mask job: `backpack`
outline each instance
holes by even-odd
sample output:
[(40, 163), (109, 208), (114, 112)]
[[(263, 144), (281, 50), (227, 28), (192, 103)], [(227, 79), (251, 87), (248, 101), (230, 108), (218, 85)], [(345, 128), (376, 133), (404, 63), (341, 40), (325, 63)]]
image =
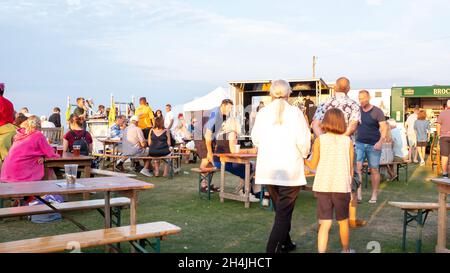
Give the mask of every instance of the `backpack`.
[(73, 151), (73, 145), (79, 145), (80, 147), (80, 155), (88, 156), (89, 154), (89, 145), (86, 140), (86, 131), (83, 132), (83, 136), (81, 137), (77, 136), (72, 130), (70, 131), (75, 141), (74, 142), (72, 146), (72, 153)]

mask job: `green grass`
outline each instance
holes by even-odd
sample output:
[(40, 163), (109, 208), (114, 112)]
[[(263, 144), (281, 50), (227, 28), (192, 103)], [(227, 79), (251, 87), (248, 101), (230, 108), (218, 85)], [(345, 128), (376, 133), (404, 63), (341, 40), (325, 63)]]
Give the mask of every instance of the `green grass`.
[[(162, 252), (185, 253), (260, 253), (265, 251), (265, 247), (274, 219), (274, 213), (260, 208), (258, 203), (252, 203), (250, 209), (245, 209), (243, 203), (231, 200), (221, 203), (217, 193), (212, 195), (212, 200), (208, 201), (205, 196), (199, 198), (197, 176), (189, 171), (195, 165), (182, 165), (185, 172), (175, 176), (173, 180), (162, 178), (145, 178), (141, 176), (137, 178), (155, 184), (155, 188), (139, 193), (138, 223), (158, 221), (167, 221), (182, 228), (182, 232), (178, 235), (168, 237), (168, 240), (162, 242)], [(401, 252), (402, 220), (403, 215), (401, 210), (388, 205), (387, 201), (426, 201), (437, 202), (437, 193), (436, 186), (428, 180), (433, 176), (431, 168), (425, 167), (410, 167), (409, 172), (410, 179), (408, 184), (403, 183), (404, 171), (400, 173), (400, 182), (383, 182), (377, 205), (366, 203), (370, 197), (370, 182), (368, 189), (364, 189), (364, 202), (359, 205), (358, 212), (359, 218), (369, 220), (369, 225), (363, 228), (351, 230), (351, 247), (360, 253), (369, 252), (366, 245), (372, 241), (380, 242), (382, 253)], [(300, 192), (293, 215), (291, 236), (298, 246), (297, 253), (316, 252), (317, 235), (316, 202), (311, 192)], [(10, 241), (79, 231), (73, 224), (66, 220), (53, 223), (37, 224), (16, 218), (0, 221), (0, 242)], [(423, 252), (434, 252), (437, 236), (437, 212), (430, 214), (423, 232)], [(102, 228), (103, 218), (95, 211), (70, 214), (76, 219), (91, 229)], [(329, 252), (340, 252), (340, 243), (337, 224), (335, 223), (330, 234)], [(408, 228), (407, 252), (415, 252), (415, 229)], [(238, 180), (234, 177), (227, 174), (227, 190), (232, 191)], [(123, 225), (128, 224), (129, 210), (124, 210), (123, 215)], [(104, 252), (104, 247), (82, 250), (86, 252)], [(218, 173), (214, 178), (215, 185), (220, 185), (220, 176)], [(128, 245), (122, 244), (127, 251)]]

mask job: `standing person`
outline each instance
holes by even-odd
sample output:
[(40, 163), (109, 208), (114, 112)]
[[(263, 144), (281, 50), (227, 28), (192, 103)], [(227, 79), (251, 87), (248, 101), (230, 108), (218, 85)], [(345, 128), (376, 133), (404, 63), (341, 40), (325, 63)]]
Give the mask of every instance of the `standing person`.
[(168, 131), (172, 130), (174, 123), (174, 116), (172, 110), (171, 111), (172, 107), (170, 104), (167, 104), (165, 108), (166, 112), (166, 114), (164, 118), (164, 125), (165, 129), (170, 130)]
[[(316, 136), (320, 136), (322, 134), (321, 123), (327, 110), (333, 108), (338, 108), (343, 112), (345, 117), (347, 128), (344, 135), (349, 136), (354, 140), (354, 133), (358, 126), (361, 117), (360, 108), (356, 102), (348, 97), (348, 93), (350, 90), (350, 81), (346, 77), (342, 77), (336, 80), (335, 95), (319, 105), (315, 114), (311, 125)], [(357, 219), (357, 190), (361, 182), (360, 178), (356, 171), (356, 159), (354, 165), (354, 170), (351, 199), (349, 210), (349, 223), (352, 228), (365, 226), (368, 221)]]
[(106, 110), (104, 105), (99, 105), (98, 108), (97, 112), (94, 114), (97, 116), (105, 117), (106, 115)]
[(13, 124), (15, 120), (14, 110), (14, 106), (9, 100), (4, 97), (4, 93), (5, 87), (4, 83), (0, 83), (0, 168), (2, 165), (2, 163), (5, 159), (12, 145), (12, 139), (16, 133), (16, 128)]
[[(362, 166), (366, 158), (367, 158), (372, 184), (372, 194), (369, 203), (373, 204), (377, 202), (379, 184), (380, 182), (380, 176), (379, 167), (383, 143), (386, 143), (386, 135), (388, 129), (383, 111), (379, 108), (370, 104), (370, 93), (366, 90), (361, 90), (359, 93), (359, 99), (361, 107), (361, 123), (358, 127), (355, 147), (357, 164), (357, 173), (358, 171), (360, 181), (362, 181)], [(359, 186), (358, 193), (358, 199), (361, 200), (361, 189)]]
[(122, 138), (124, 129), (126, 128), (126, 119), (125, 115), (120, 115), (116, 117), (115, 123), (111, 126), (110, 131), (110, 137), (113, 138)]
[(302, 113), (298, 108), (290, 105), (287, 101), (292, 90), (288, 82), (284, 80), (277, 80), (272, 82), (270, 93), (272, 100), (270, 104), (259, 111), (252, 132), (252, 140), (258, 151), (256, 171), (256, 184), (268, 185), (268, 189), (275, 208), (275, 218), (271, 233), (266, 248), (266, 252), (271, 253), (293, 251), (297, 245), (291, 240), (290, 234), (292, 215), (300, 187), (307, 184), (304, 172), (304, 160), (310, 151), (310, 130)]
[(49, 117), (48, 121), (53, 123), (54, 124), (56, 128), (61, 128), (61, 121), (60, 112), (60, 108), (56, 107), (54, 109), (53, 107), (53, 112), (51, 116)]
[(350, 137), (343, 135), (346, 131), (346, 124), (344, 115), (342, 111), (336, 108), (331, 108), (326, 112), (321, 125), (321, 128), (324, 133), (315, 140), (313, 147), (313, 156), (311, 161), (305, 161), (306, 166), (312, 170), (317, 169), (314, 181), (313, 190), (317, 199), (317, 214), (320, 226), (318, 234), (318, 253), (325, 253), (327, 248), (329, 232), (331, 228), (333, 219), (334, 212), (339, 225), (342, 248), (343, 253), (355, 252), (349, 248), (349, 208), (351, 197), (351, 187), (353, 174), (354, 148)]
[(414, 128), (415, 121), (418, 119), (419, 108), (420, 107), (416, 106), (413, 113), (409, 115), (405, 123), (405, 127), (407, 131), (408, 146), (409, 146), (408, 160), (411, 162), (418, 163), (417, 156), (418, 158), (417, 143), (417, 137)]
[(146, 99), (146, 97), (141, 97), (139, 100), (140, 106), (136, 109), (135, 114), (139, 119), (138, 126), (143, 132), (145, 140), (146, 139), (148, 139), (150, 129), (154, 126), (154, 115), (152, 109), (150, 108)]
[(426, 118), (426, 113), (424, 110), (420, 110), (418, 114), (418, 118), (415, 122), (414, 125), (414, 129), (416, 133), (417, 141), (417, 147), (420, 160), (420, 166), (426, 165), (425, 164), (425, 157), (427, 144), (430, 138), (430, 123)]
[(445, 110), (440, 113), (436, 122), (437, 135), (439, 136), (440, 142), (440, 151), (443, 174), (443, 178), (448, 178), (448, 159), (450, 152), (450, 98), (447, 102), (447, 106)]
[(74, 110), (73, 114), (79, 117), (78, 121), (81, 122), (81, 126), (85, 131), (87, 127), (86, 119), (87, 121), (87, 110), (88, 110), (85, 104), (85, 99), (81, 97), (80, 97), (76, 99), (77, 105), (77, 106)]
[(154, 115), (156, 120), (157, 117), (163, 117), (162, 111), (158, 109), (158, 111), (157, 109)]

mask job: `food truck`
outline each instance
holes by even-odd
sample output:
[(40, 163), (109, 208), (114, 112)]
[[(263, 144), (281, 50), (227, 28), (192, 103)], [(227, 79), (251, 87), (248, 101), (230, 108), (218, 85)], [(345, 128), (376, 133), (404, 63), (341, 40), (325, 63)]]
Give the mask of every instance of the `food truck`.
[[(248, 80), (246, 81), (229, 81), (235, 104), (235, 114), (242, 124), (242, 131), (248, 134), (251, 130), (257, 111), (257, 109), (261, 101), (265, 106), (272, 100), (269, 93), (271, 84), (271, 80)], [(287, 80), (290, 84), (292, 91), (289, 99), (289, 103), (300, 107), (309, 118), (315, 111), (315, 107), (331, 95), (331, 90), (324, 80), (320, 78), (315, 78), (313, 79), (295, 79)], [(304, 105), (305, 99), (308, 96), (313, 105)], [(247, 127), (245, 122), (247, 118), (249, 121)]]
[(438, 85), (434, 85), (432, 86), (416, 86), (394, 87), (391, 90), (391, 118), (394, 118), (398, 122), (405, 122), (409, 114), (413, 112), (414, 107), (418, 106), (426, 111), (427, 115), (427, 119), (431, 121), (432, 130), (435, 128), (434, 124), (441, 111), (444, 110), (447, 100), (450, 99), (450, 86)]

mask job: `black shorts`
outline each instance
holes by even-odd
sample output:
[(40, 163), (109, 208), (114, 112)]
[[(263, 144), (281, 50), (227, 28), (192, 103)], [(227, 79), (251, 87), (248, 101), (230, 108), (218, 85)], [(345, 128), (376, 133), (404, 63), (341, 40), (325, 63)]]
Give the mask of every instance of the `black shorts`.
[(143, 133), (145, 139), (148, 140), (150, 130), (152, 129), (150, 128), (144, 128), (146, 129), (142, 129)]
[(206, 141), (204, 140), (194, 140), (194, 141), (196, 152), (201, 160), (207, 158), (207, 152)]
[(333, 220), (333, 210), (336, 216), (336, 220), (339, 221), (344, 220), (349, 218), (349, 206), (351, 198), (351, 193), (340, 193), (318, 192), (314, 192), (317, 199), (317, 216), (319, 220)]
[(440, 155), (443, 156), (448, 157), (450, 153), (450, 137), (441, 137), (440, 140)]
[(418, 141), (417, 143), (417, 147), (427, 147), (427, 142), (422, 142)]

